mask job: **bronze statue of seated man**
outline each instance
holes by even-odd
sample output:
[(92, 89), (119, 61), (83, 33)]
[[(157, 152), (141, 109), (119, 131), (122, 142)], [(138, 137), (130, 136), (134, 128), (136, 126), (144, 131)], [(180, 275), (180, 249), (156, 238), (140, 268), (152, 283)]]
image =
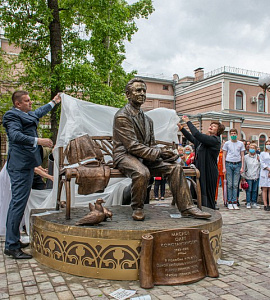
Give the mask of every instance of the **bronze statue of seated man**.
[(172, 150), (161, 148), (156, 146), (153, 128), (153, 122), (141, 109), (141, 105), (146, 101), (146, 85), (144, 81), (135, 77), (127, 83), (126, 89), (126, 93), (129, 103), (115, 114), (113, 129), (113, 146), (114, 144), (113, 154), (114, 166), (120, 170), (125, 175), (132, 179), (131, 196), (131, 206), (133, 210), (132, 218), (139, 221), (144, 220), (145, 217), (143, 209), (146, 196), (148, 183), (151, 176), (161, 176), (166, 179), (169, 185), (175, 202), (182, 216), (191, 216), (206, 219), (212, 216), (208, 213), (204, 212), (197, 208), (193, 203), (188, 184), (181, 166), (174, 162), (169, 162), (175, 155)]

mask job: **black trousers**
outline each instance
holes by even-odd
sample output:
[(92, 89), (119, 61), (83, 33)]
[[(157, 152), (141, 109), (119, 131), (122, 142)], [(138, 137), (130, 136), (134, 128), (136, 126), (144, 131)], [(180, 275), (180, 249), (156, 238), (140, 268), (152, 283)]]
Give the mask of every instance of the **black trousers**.
[(20, 248), (20, 232), (19, 228), (29, 196), (31, 189), (32, 183), (33, 181), (34, 169), (16, 170), (12, 170), (8, 168), (8, 172), (10, 177), (11, 185), (12, 197), (7, 215), (6, 228), (6, 234), (5, 249), (12, 250)]
[(159, 180), (155, 180), (154, 191), (155, 198), (159, 198), (159, 187), (160, 189), (160, 196), (163, 197), (165, 196), (165, 189), (166, 179), (163, 179)]

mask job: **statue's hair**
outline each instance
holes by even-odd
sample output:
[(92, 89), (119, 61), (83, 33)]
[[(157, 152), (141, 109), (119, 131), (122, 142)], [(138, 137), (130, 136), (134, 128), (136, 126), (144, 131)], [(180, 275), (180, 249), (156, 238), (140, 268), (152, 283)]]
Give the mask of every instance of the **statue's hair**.
[(126, 93), (129, 92), (133, 84), (133, 83), (137, 82), (141, 82), (142, 83), (146, 86), (146, 85), (145, 81), (140, 78), (134, 77), (136, 78), (131, 79), (127, 84), (125, 88), (125, 91)]
[(15, 106), (15, 102), (18, 101), (20, 103), (22, 101), (21, 98), (23, 95), (27, 95), (30, 94), (26, 91), (20, 90), (16, 91), (12, 94), (12, 101), (14, 106)]

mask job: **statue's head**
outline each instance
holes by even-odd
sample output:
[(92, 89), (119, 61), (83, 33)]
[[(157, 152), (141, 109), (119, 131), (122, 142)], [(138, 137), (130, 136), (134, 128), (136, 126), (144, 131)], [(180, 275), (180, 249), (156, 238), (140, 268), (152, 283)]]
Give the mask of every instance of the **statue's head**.
[(130, 80), (126, 86), (125, 92), (128, 99), (131, 104), (136, 107), (139, 107), (145, 102), (146, 98), (146, 88), (147, 88), (145, 83), (142, 79), (138, 78), (134, 78)]

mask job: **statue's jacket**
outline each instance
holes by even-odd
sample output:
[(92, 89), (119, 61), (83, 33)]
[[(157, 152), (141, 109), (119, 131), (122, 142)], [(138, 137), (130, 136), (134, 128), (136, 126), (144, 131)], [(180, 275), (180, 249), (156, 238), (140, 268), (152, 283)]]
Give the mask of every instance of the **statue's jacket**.
[(121, 159), (127, 155), (132, 155), (147, 161), (155, 161), (160, 155), (160, 149), (156, 145), (153, 128), (153, 123), (152, 119), (145, 115), (142, 111), (135, 108), (129, 103), (125, 107), (121, 108), (115, 115), (114, 119), (113, 134), (113, 158), (115, 167), (121, 160)]

